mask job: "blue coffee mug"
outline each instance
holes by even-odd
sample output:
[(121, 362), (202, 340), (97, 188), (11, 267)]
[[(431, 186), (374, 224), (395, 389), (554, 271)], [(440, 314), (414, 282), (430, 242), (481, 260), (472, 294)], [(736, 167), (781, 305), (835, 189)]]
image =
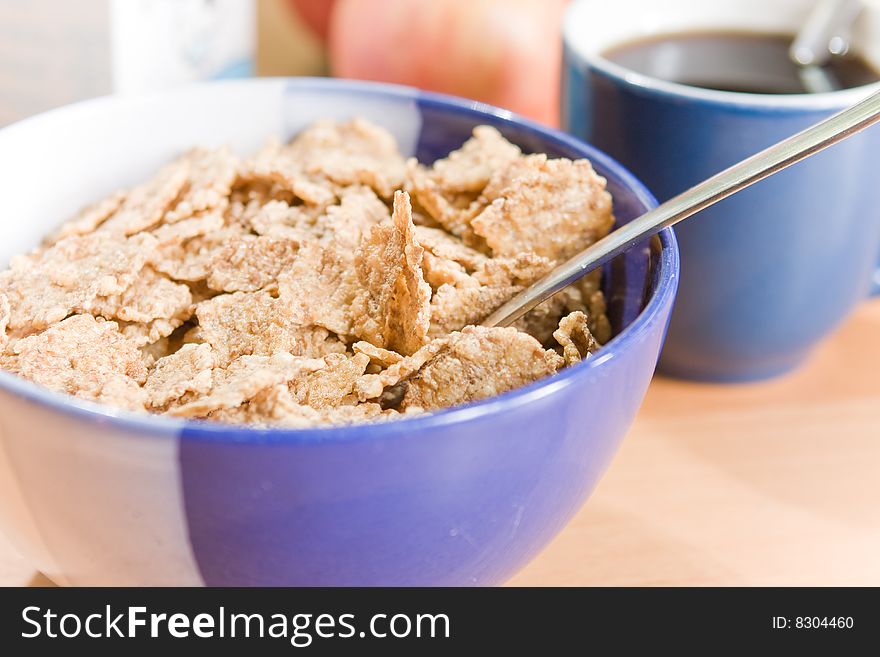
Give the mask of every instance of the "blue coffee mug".
[[(676, 227), (682, 256), (680, 289), (660, 363), (662, 373), (706, 381), (741, 381), (767, 378), (793, 369), (880, 281), (880, 127), (874, 127), (706, 210)], [(616, 158), (639, 177), (663, 201), (744, 158), (880, 90), (880, 83), (831, 93), (787, 95), (747, 94), (690, 87), (634, 73), (601, 57), (610, 47), (652, 35), (702, 31), (794, 33), (814, 4), (808, 0), (720, 0), (710, 3), (687, 0), (619, 0), (615, 3), (580, 0), (570, 7), (565, 19), (562, 112), (563, 127)], [(880, 71), (880, 5), (870, 5), (863, 11), (853, 36), (853, 46)]]

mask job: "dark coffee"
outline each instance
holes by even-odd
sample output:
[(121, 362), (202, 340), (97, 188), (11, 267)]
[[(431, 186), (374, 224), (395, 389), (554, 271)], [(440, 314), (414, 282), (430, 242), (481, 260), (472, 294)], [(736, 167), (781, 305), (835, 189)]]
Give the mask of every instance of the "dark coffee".
[[(691, 86), (728, 91), (765, 94), (792, 94), (807, 93), (813, 89), (805, 85), (802, 70), (789, 59), (788, 51), (794, 36), (752, 33), (720, 32), (693, 32), (667, 35), (625, 43), (602, 53), (605, 58), (631, 70), (653, 77)], [(833, 57), (822, 69), (835, 88), (844, 89), (865, 85), (880, 80), (880, 73), (863, 58), (854, 54)]]

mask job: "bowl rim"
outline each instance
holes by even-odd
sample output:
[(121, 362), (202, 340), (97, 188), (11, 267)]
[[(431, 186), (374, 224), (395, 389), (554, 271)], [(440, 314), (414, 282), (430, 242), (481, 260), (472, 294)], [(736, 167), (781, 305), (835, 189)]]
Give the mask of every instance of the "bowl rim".
[[(0, 369), (0, 391), (81, 420), (157, 438), (168, 437), (247, 444), (340, 442), (386, 438), (394, 434), (416, 434), (432, 428), (457, 424), (496, 413), (540, 399), (571, 385), (617, 359), (622, 352), (648, 332), (675, 295), (679, 270), (679, 253), (676, 239), (671, 227), (658, 232), (661, 247), (655, 274), (657, 283), (642, 311), (593, 357), (530, 384), (490, 398), (425, 414), (385, 421), (300, 428), (280, 427), (254, 427), (141, 413), (112, 407), (51, 390)], [(169, 90), (127, 97), (107, 96), (78, 102), (26, 118), (0, 130), (0, 136), (75, 108), (79, 111), (104, 111), (120, 102), (171, 100), (177, 95), (198, 93), (200, 88), (211, 89), (221, 86), (243, 86), (284, 83), (284, 92), (299, 90), (356, 92), (412, 101), (475, 117), (487, 116), (501, 122), (523, 128), (547, 142), (575, 150), (611, 174), (647, 207), (656, 206), (656, 199), (636, 177), (610, 156), (571, 135), (514, 113), (485, 103), (401, 85), (342, 79), (300, 77), (296, 78), (255, 78), (205, 82)]]

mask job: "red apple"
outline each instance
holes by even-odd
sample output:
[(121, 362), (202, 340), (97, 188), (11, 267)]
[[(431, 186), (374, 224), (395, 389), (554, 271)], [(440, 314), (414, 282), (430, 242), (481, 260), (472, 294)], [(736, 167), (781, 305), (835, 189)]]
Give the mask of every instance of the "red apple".
[(558, 124), (558, 114), (562, 15), (568, 0), (339, 0), (331, 17), (330, 48), (332, 72), (339, 77), (387, 81), (463, 96), (498, 105), (551, 125)]
[(320, 38), (323, 42), (327, 41), (331, 17), (336, 0), (287, 0), (291, 7), (314, 34)]

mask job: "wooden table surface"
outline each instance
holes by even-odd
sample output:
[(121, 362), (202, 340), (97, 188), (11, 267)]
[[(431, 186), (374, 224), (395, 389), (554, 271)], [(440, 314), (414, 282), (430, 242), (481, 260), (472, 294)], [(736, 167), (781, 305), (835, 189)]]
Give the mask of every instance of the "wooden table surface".
[[(509, 584), (515, 585), (880, 585), (880, 299), (864, 304), (833, 337), (824, 343), (801, 370), (780, 379), (758, 384), (715, 386), (656, 378), (625, 444), (591, 499), (555, 541)], [(38, 585), (50, 583), (37, 573), (0, 538), (0, 585)]]

